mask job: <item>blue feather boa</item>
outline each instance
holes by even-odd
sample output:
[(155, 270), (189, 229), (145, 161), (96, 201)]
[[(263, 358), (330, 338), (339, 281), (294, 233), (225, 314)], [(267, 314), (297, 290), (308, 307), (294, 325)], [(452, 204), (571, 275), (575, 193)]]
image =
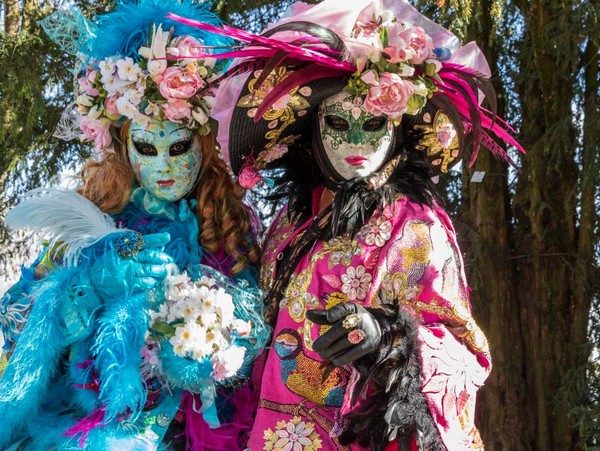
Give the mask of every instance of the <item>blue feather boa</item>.
[[(64, 436), (65, 430), (81, 431), (79, 419), (98, 412), (103, 413), (102, 425), (92, 427), (85, 439), (84, 449), (156, 449), (160, 442), (160, 437), (151, 441), (144, 439), (133, 424), (146, 403), (147, 387), (140, 369), (141, 354), (149, 324), (149, 294), (145, 292), (112, 298), (99, 298), (91, 288), (90, 266), (98, 255), (106, 251), (107, 242), (102, 241), (85, 251), (78, 267), (52, 270), (31, 292), (34, 304), (0, 385), (0, 449), (4, 449), (16, 439), (29, 438), (26, 446), (35, 449), (80, 449), (78, 432)], [(164, 214), (151, 213), (134, 197), (124, 213), (117, 220), (121, 224), (146, 233), (168, 230), (172, 240), (164, 249), (174, 257), (179, 267), (188, 271), (194, 279), (201, 274), (213, 277), (233, 296), (237, 317), (253, 322), (252, 332), (248, 336), (236, 337), (236, 343), (247, 348), (245, 363), (249, 364), (262, 349), (269, 337), (269, 330), (262, 320), (260, 294), (249, 274), (233, 282), (227, 277), (199, 263), (203, 252), (197, 241), (198, 227), (194, 213), (185, 202), (160, 206)], [(197, 392), (205, 391), (209, 384), (202, 385), (200, 375), (209, 373), (210, 369), (197, 362), (189, 362), (166, 353), (164, 364), (169, 385)], [(174, 395), (171, 405), (176, 410), (179, 397)]]
[(117, 418), (119, 414), (124, 415), (130, 413), (130, 421), (134, 422), (144, 406), (146, 401), (146, 385), (140, 373), (141, 356), (140, 351), (145, 341), (145, 334), (148, 329), (149, 323), (147, 300), (147, 294), (144, 292), (128, 296), (119, 297), (107, 300), (98, 320), (98, 329), (96, 333), (92, 353), (94, 360), (94, 366), (98, 373), (100, 386), (99, 399), (105, 411), (105, 421), (111, 421)]
[[(58, 415), (54, 412), (44, 412), (36, 418), (35, 425), (32, 429), (31, 438), (27, 443), (26, 449), (41, 450), (57, 449), (61, 450), (82, 451), (77, 439), (61, 435), (66, 429), (74, 425), (74, 421), (71, 417)], [(131, 431), (117, 423), (92, 430), (86, 440), (84, 449), (91, 450), (121, 450), (154, 451), (158, 448), (154, 440), (137, 435), (133, 435)]]
[(49, 384), (57, 372), (65, 341), (64, 328), (60, 320), (60, 311), (70, 287), (72, 279), (77, 270), (73, 268), (57, 270), (47, 276), (44, 281), (32, 294), (36, 300), (31, 310), (28, 320), (23, 329), (17, 346), (0, 382), (0, 449), (6, 448), (25, 424), (37, 415), (39, 407), (45, 404)]

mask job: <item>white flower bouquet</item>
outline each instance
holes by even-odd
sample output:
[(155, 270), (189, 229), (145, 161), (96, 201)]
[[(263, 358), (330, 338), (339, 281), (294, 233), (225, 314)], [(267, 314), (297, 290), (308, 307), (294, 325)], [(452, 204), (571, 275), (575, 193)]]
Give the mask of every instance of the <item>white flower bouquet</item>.
[[(187, 378), (192, 375), (196, 380), (211, 381), (220, 383), (237, 376), (244, 363), (248, 347), (256, 338), (252, 318), (245, 309), (236, 308), (233, 295), (213, 277), (201, 276), (197, 281), (192, 281), (187, 273), (166, 277), (164, 284), (164, 301), (156, 311), (151, 311), (150, 333), (143, 356), (156, 373), (164, 375), (168, 383), (188, 389), (195, 384)], [(230, 288), (241, 289), (230, 284)]]
[(142, 355), (142, 374), (147, 381), (154, 380), (163, 386), (199, 394), (202, 402), (201, 408), (205, 419), (213, 428), (218, 426), (215, 400), (217, 394), (216, 385), (234, 386), (249, 376), (250, 363), (264, 348), (270, 336), (270, 328), (264, 322), (262, 311), (262, 293), (244, 279), (233, 281), (221, 273), (205, 265), (193, 265), (187, 268), (187, 273), (171, 275), (165, 279), (162, 290), (156, 290), (150, 300), (150, 325)]

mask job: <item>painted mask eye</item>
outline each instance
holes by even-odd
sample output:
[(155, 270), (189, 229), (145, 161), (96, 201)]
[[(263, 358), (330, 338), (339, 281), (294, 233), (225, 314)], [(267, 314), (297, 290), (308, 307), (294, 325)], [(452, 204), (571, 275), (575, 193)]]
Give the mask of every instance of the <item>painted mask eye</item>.
[(338, 116), (332, 115), (329, 115), (325, 116), (325, 121), (328, 126), (333, 129), (339, 131), (345, 131), (349, 129), (349, 123), (344, 119)]
[(366, 131), (372, 132), (381, 130), (386, 124), (388, 119), (382, 116), (378, 116), (380, 117), (375, 117), (370, 119), (363, 124), (363, 130)]
[(140, 141), (134, 141), (133, 143), (136, 150), (140, 155), (145, 156), (157, 156), (158, 152), (156, 148), (152, 144)]
[(169, 151), (169, 155), (172, 157), (179, 156), (184, 154), (190, 149), (192, 142), (191, 138), (187, 140), (181, 141), (175, 143), (171, 145)]

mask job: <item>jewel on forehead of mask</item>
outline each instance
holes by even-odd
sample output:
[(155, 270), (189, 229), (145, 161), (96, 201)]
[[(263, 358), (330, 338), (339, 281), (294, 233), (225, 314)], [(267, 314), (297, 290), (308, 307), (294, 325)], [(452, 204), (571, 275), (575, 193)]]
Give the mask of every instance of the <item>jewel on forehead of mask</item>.
[(162, 138), (166, 137), (165, 136), (165, 131), (163, 130), (162, 129), (159, 133), (159, 137)]

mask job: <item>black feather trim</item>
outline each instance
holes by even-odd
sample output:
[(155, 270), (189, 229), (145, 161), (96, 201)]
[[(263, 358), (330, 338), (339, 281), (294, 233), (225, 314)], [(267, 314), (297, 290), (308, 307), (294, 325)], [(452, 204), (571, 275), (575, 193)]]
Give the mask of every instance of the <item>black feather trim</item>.
[(377, 356), (366, 356), (355, 364), (361, 375), (360, 380), (351, 396), (354, 400), (361, 395), (364, 390), (369, 389), (366, 401), (348, 417), (349, 426), (339, 439), (342, 444), (356, 443), (375, 451), (384, 450), (389, 441), (398, 440), (400, 449), (410, 449), (411, 438), (416, 437), (419, 449), (425, 451), (445, 451), (446, 449), (441, 440), (424, 395), (421, 391), (421, 362), (418, 350), (417, 332), (418, 324), (412, 313), (400, 307), (394, 308), (387, 306), (381, 309), (369, 309), (377, 318), (385, 334)]

